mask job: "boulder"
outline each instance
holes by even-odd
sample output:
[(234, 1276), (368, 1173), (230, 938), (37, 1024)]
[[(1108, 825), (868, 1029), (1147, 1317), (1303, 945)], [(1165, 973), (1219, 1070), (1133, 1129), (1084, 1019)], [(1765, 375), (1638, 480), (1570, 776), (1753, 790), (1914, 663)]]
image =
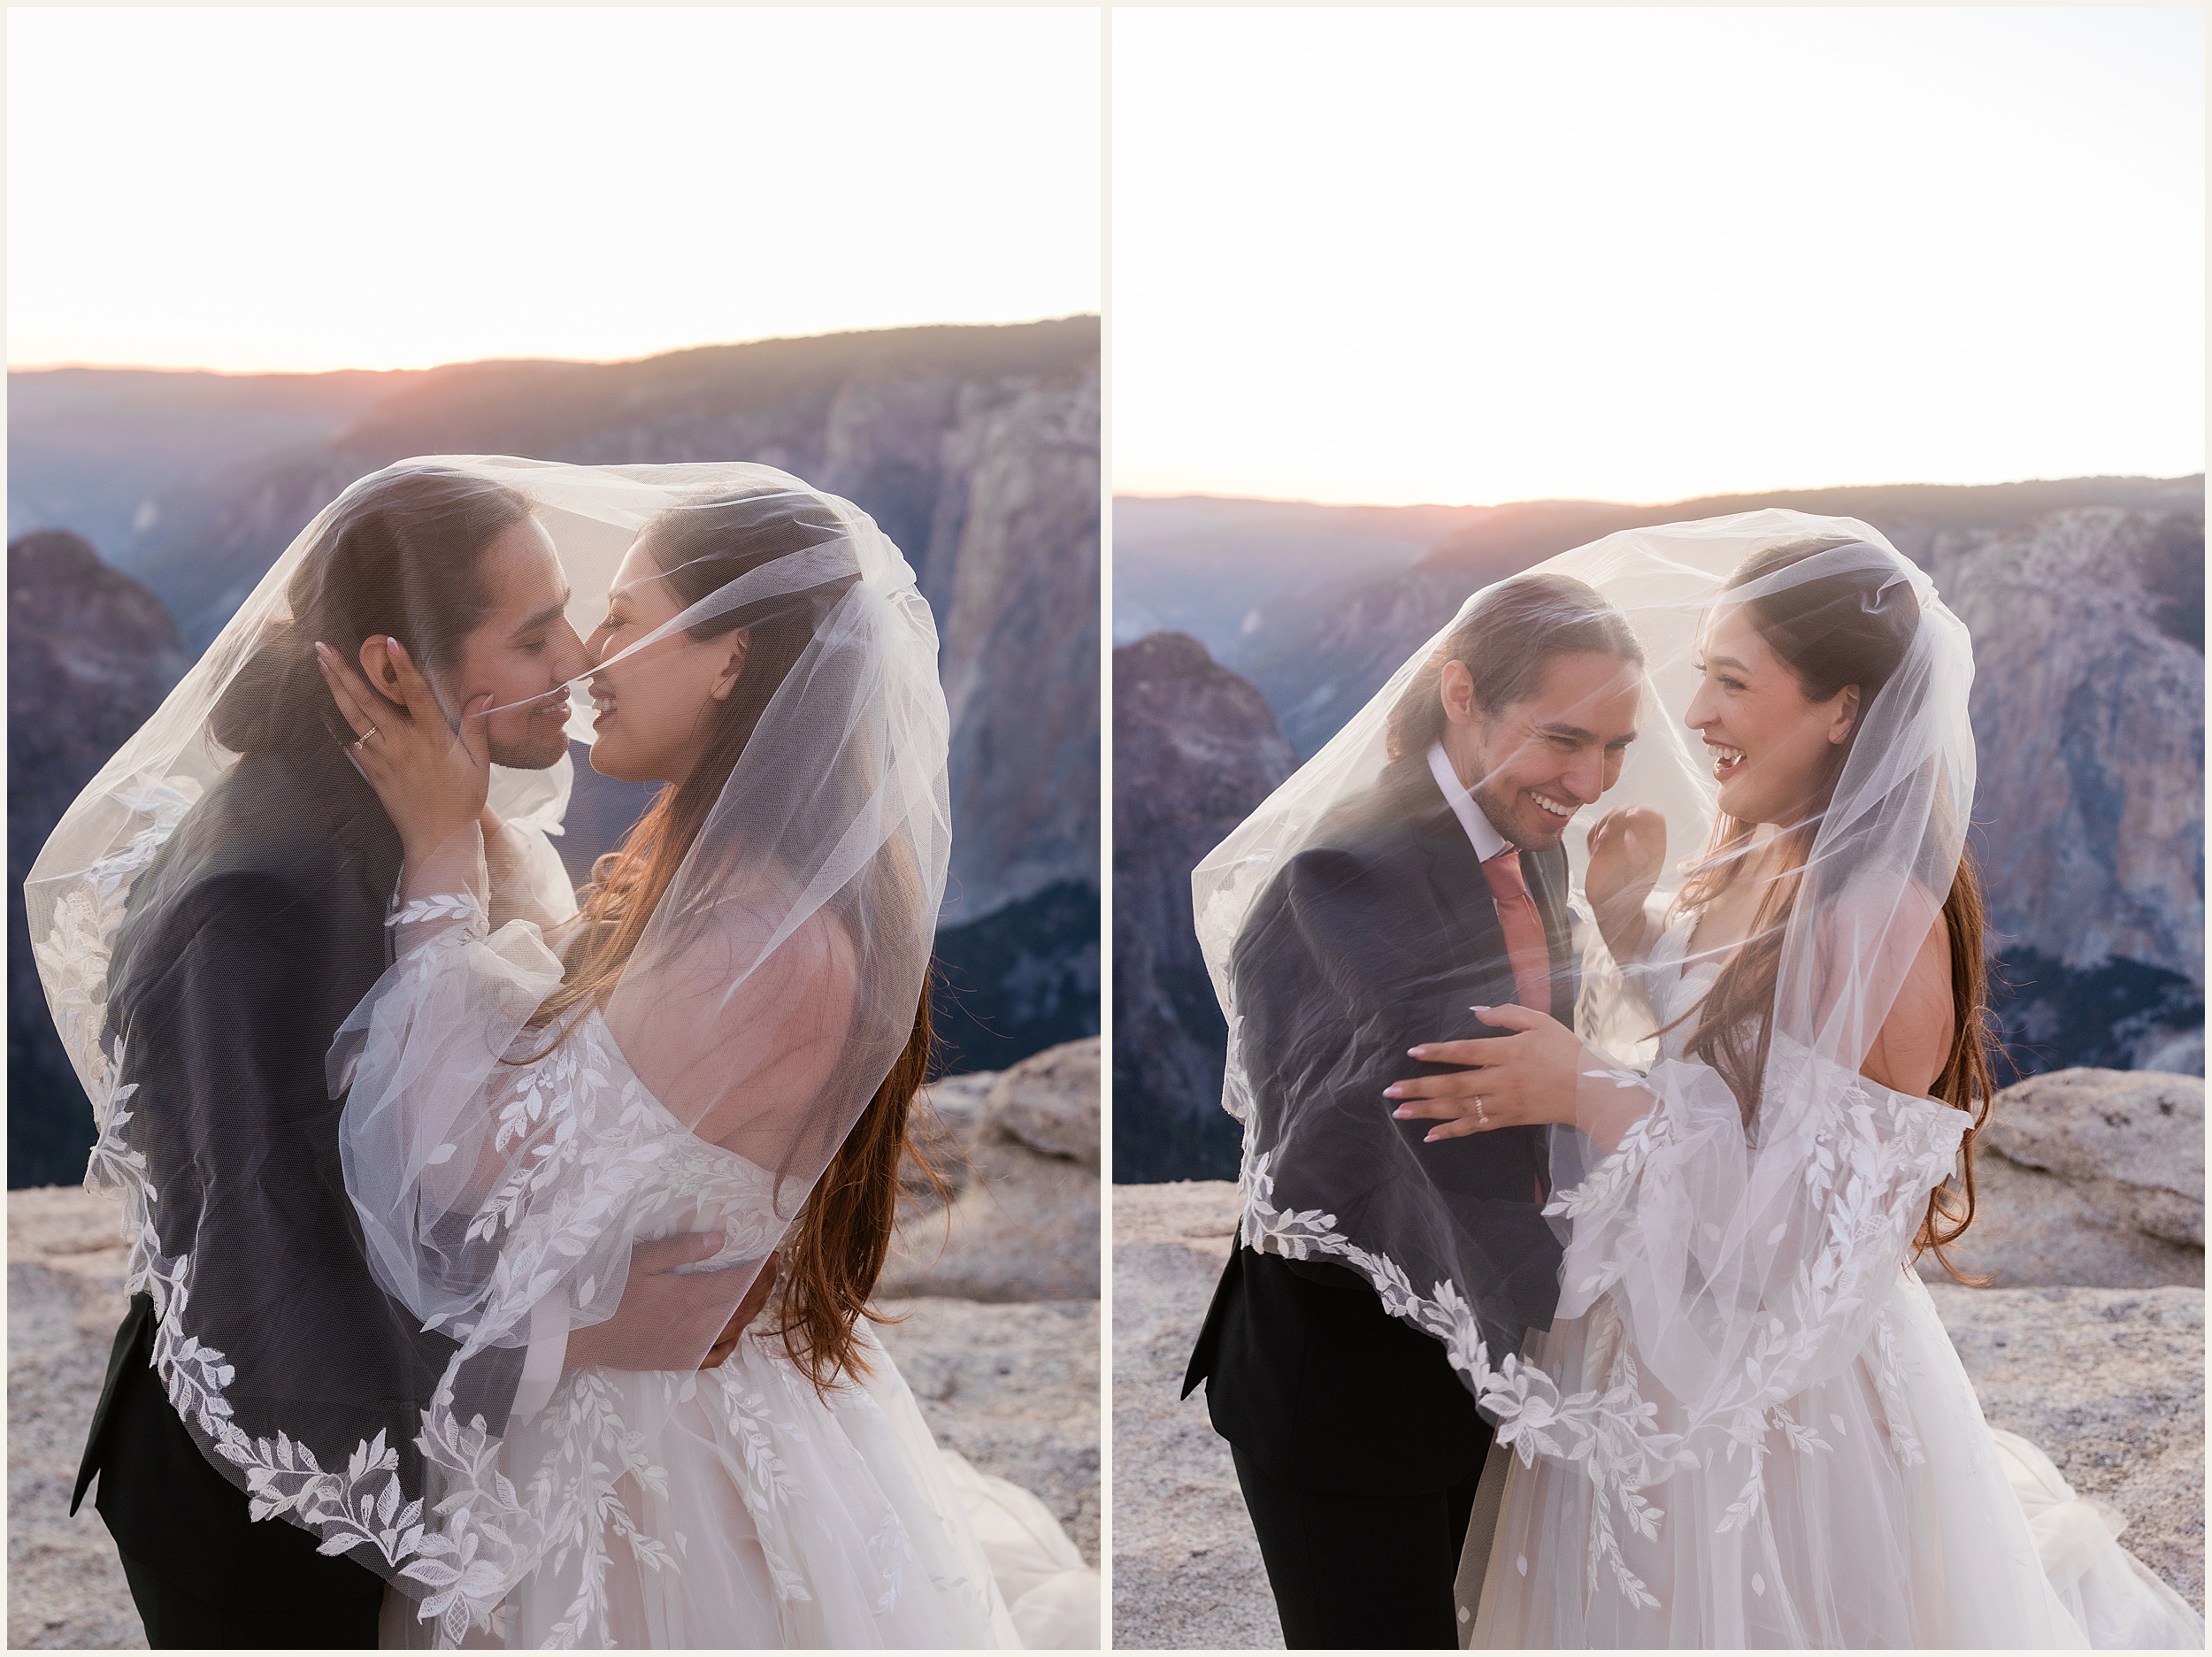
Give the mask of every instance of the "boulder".
[(2118, 1224), (2170, 1243), (2204, 1248), (2205, 1084), (2202, 1077), (2080, 1068), (2032, 1078), (2003, 1091), (1994, 1103), (1986, 1140), (2012, 1162), (2061, 1177)]
[[(982, 1071), (943, 1078), (928, 1085), (910, 1119), (910, 1137), (930, 1168), (943, 1183), (943, 1195), (956, 1194), (969, 1184), (973, 1172), (967, 1148), (980, 1118), (984, 1101), (999, 1078), (999, 1072)], [(941, 1187), (910, 1160), (902, 1170), (905, 1204), (919, 1213), (940, 1206)]]
[(1094, 1038), (1054, 1047), (1021, 1062), (999, 1077), (984, 1097), (978, 1124), (980, 1143), (1012, 1143), (1098, 1169), (1101, 1159), (1100, 1041)]
[(878, 1293), (889, 1298), (939, 1296), (987, 1301), (1097, 1300), (1099, 1293), (1099, 1041), (1094, 1038), (1048, 1049), (1008, 1070), (993, 1082), (964, 1147), (966, 1171), (949, 1208), (925, 1198), (910, 1199)]
[[(1977, 1154), (1977, 1216), (1952, 1257), (1967, 1275), (1989, 1277), (1993, 1287), (2059, 1285), (2121, 1289), (2167, 1285), (2203, 1287), (2204, 1081), (2188, 1075), (2077, 1068), (2032, 1077), (1999, 1093)], [(1932, 1258), (1923, 1257), (1920, 1275), (1932, 1283), (1950, 1280)]]
[[(1976, 1155), (1977, 1216), (1964, 1238), (1949, 1251), (1952, 1259), (1969, 1277), (1987, 1277), (1992, 1289), (2064, 1285), (2118, 1289), (2179, 1285), (2201, 1289), (2205, 1282), (2203, 1249), (2168, 1241), (2114, 1220), (2110, 1211), (2066, 1178), (2019, 1164), (1985, 1147)], [(1953, 1280), (1932, 1256), (1923, 1255), (1917, 1269), (1924, 1280), (1934, 1284)]]

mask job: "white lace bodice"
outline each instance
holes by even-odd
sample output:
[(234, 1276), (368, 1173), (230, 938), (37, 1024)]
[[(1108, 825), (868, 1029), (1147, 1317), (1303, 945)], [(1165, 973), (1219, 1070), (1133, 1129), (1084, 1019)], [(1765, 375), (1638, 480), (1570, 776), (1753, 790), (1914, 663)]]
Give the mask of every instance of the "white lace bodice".
[(1687, 1033), (1686, 1028), (1670, 1028), (1703, 1000), (1725, 962), (1718, 955), (1690, 963), (1685, 958), (1699, 917), (1693, 913), (1678, 918), (1655, 939), (1642, 970), (1646, 998), (1663, 1034), (1659, 1038), (1662, 1058), (1681, 1059)]
[[(664, 1148), (639, 1188), (634, 1236), (638, 1242), (710, 1229), (725, 1232), (721, 1251), (687, 1269), (700, 1273), (771, 1254), (796, 1215), (796, 1196), (804, 1187), (782, 1180), (756, 1162), (701, 1138), (653, 1101)], [(577, 1031), (577, 1039), (590, 1039), (612, 1066), (626, 1066), (606, 1023), (594, 1012), (588, 1031)], [(783, 1206), (793, 1212), (777, 1213), (778, 1184), (783, 1184)]]

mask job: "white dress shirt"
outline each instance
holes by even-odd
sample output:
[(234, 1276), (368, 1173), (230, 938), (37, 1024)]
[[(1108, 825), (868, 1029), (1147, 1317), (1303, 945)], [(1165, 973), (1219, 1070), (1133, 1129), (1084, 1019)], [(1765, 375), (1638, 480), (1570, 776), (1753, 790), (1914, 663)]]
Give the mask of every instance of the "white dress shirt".
[(1466, 832), (1479, 861), (1485, 863), (1513, 847), (1501, 836), (1472, 798), (1469, 789), (1460, 782), (1440, 740), (1431, 745), (1427, 756), (1430, 770), (1444, 796)]

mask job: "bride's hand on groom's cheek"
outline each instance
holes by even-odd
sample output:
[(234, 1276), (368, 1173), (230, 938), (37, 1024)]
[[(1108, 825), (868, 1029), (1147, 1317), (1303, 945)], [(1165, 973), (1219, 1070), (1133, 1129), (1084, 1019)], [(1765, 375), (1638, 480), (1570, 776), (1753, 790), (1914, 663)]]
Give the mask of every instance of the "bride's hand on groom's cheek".
[(373, 687), (355, 665), (319, 641), (315, 646), (318, 663), (339, 712), (355, 733), (347, 751), (390, 816), (413, 863), (430, 855), (449, 837), (478, 820), (484, 806), (489, 779), (488, 734), (482, 716), (494, 699), (485, 694), (471, 702), (455, 730), (428, 683), (396, 639), (382, 639), (384, 668), (399, 701)]
[(1406, 1121), (1432, 1120), (1439, 1124), (1424, 1137), (1428, 1143), (1506, 1127), (1574, 1122), (1576, 1092), (1583, 1045), (1574, 1032), (1548, 1015), (1515, 1005), (1474, 1008), (1484, 1022), (1510, 1032), (1497, 1037), (1422, 1044), (1409, 1050), (1409, 1057), (1429, 1063), (1468, 1067), (1444, 1074), (1405, 1078), (1385, 1089), (1384, 1098), (1395, 1102), (1394, 1118)]

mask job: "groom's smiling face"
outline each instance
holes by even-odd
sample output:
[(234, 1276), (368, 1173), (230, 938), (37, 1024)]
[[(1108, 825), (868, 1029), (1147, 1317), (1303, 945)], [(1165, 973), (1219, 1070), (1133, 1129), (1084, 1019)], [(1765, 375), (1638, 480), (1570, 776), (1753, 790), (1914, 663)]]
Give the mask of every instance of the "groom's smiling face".
[(1440, 687), (1447, 717), (1444, 746), (1455, 771), (1498, 833), (1519, 848), (1545, 848), (1558, 844), (1576, 812), (1614, 786), (1636, 730), (1640, 686), (1637, 669), (1602, 651), (1556, 654), (1547, 662), (1536, 691), (1525, 699), (1486, 711), (1474, 702), (1472, 679), (1463, 664), (1447, 663)]

